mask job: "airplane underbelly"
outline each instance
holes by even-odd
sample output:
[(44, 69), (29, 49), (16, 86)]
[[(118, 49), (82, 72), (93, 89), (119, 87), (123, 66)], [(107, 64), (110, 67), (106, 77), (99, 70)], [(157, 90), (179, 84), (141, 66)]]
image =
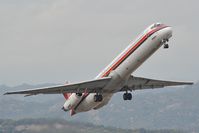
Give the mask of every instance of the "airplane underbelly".
[(83, 112), (88, 111), (92, 109), (97, 109), (101, 107), (102, 107), (108, 103), (111, 98), (113, 94), (110, 93), (102, 94), (103, 96), (103, 101), (101, 102), (94, 102), (94, 97), (95, 93), (90, 93), (86, 98), (78, 107), (76, 110), (76, 112)]

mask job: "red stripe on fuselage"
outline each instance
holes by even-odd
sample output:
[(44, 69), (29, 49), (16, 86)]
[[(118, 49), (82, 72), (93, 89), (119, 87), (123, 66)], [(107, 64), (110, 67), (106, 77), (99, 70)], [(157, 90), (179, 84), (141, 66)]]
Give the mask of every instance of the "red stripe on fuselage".
[(129, 48), (125, 54), (121, 57), (120, 57), (118, 61), (117, 61), (107, 70), (105, 72), (101, 77), (105, 77), (109, 75), (111, 71), (116, 69), (123, 61), (137, 49), (145, 40), (155, 32), (168, 26), (162, 26), (157, 28), (153, 30), (152, 30), (144, 35), (136, 44)]

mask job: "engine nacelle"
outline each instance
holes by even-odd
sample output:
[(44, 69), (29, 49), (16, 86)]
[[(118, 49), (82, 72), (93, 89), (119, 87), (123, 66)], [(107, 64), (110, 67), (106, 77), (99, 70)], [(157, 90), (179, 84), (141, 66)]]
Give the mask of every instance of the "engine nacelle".
[(80, 101), (81, 100), (81, 96), (76, 94), (77, 93), (72, 93), (71, 95), (66, 101), (63, 106), (63, 110), (66, 111), (70, 110), (76, 106)]

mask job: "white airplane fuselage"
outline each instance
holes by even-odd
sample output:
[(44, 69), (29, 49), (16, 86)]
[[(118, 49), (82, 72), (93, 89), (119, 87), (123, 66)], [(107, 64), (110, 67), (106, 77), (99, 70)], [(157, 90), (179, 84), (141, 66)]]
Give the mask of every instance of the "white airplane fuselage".
[(94, 99), (94, 95), (96, 95), (96, 93), (88, 93), (86, 92), (79, 96), (75, 93), (72, 93), (68, 99), (66, 101), (64, 105), (64, 109), (69, 110), (71, 110), (71, 115), (72, 115), (76, 113), (88, 111), (92, 109), (97, 109), (102, 107), (107, 104), (115, 92), (121, 91), (120, 90), (128, 80), (131, 74), (159, 48), (164, 44), (164, 41), (168, 41), (168, 40), (172, 35), (172, 28), (163, 24), (156, 23), (148, 27), (143, 33), (139, 35), (137, 39), (134, 41), (118, 56), (96, 77), (96, 79), (109, 76), (112, 77), (111, 81), (102, 89), (104, 90), (108, 90), (105, 92), (111, 92), (109, 93), (102, 93), (103, 99), (101, 102), (95, 102)]

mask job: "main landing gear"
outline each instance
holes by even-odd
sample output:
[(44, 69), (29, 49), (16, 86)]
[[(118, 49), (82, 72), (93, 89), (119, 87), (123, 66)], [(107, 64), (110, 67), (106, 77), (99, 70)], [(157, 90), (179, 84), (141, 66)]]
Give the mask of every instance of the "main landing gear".
[(164, 44), (164, 49), (168, 49), (169, 47), (169, 45), (168, 44)]
[(82, 95), (82, 93), (76, 93), (77, 96), (81, 97)]
[(170, 40), (166, 39), (163, 39), (162, 42), (164, 46), (164, 49), (168, 49), (169, 48), (168, 41)]
[(132, 94), (127, 92), (123, 94), (123, 100), (132, 100)]
[(95, 95), (94, 96), (94, 102), (101, 102), (103, 100), (103, 96), (101, 94), (97, 94)]

